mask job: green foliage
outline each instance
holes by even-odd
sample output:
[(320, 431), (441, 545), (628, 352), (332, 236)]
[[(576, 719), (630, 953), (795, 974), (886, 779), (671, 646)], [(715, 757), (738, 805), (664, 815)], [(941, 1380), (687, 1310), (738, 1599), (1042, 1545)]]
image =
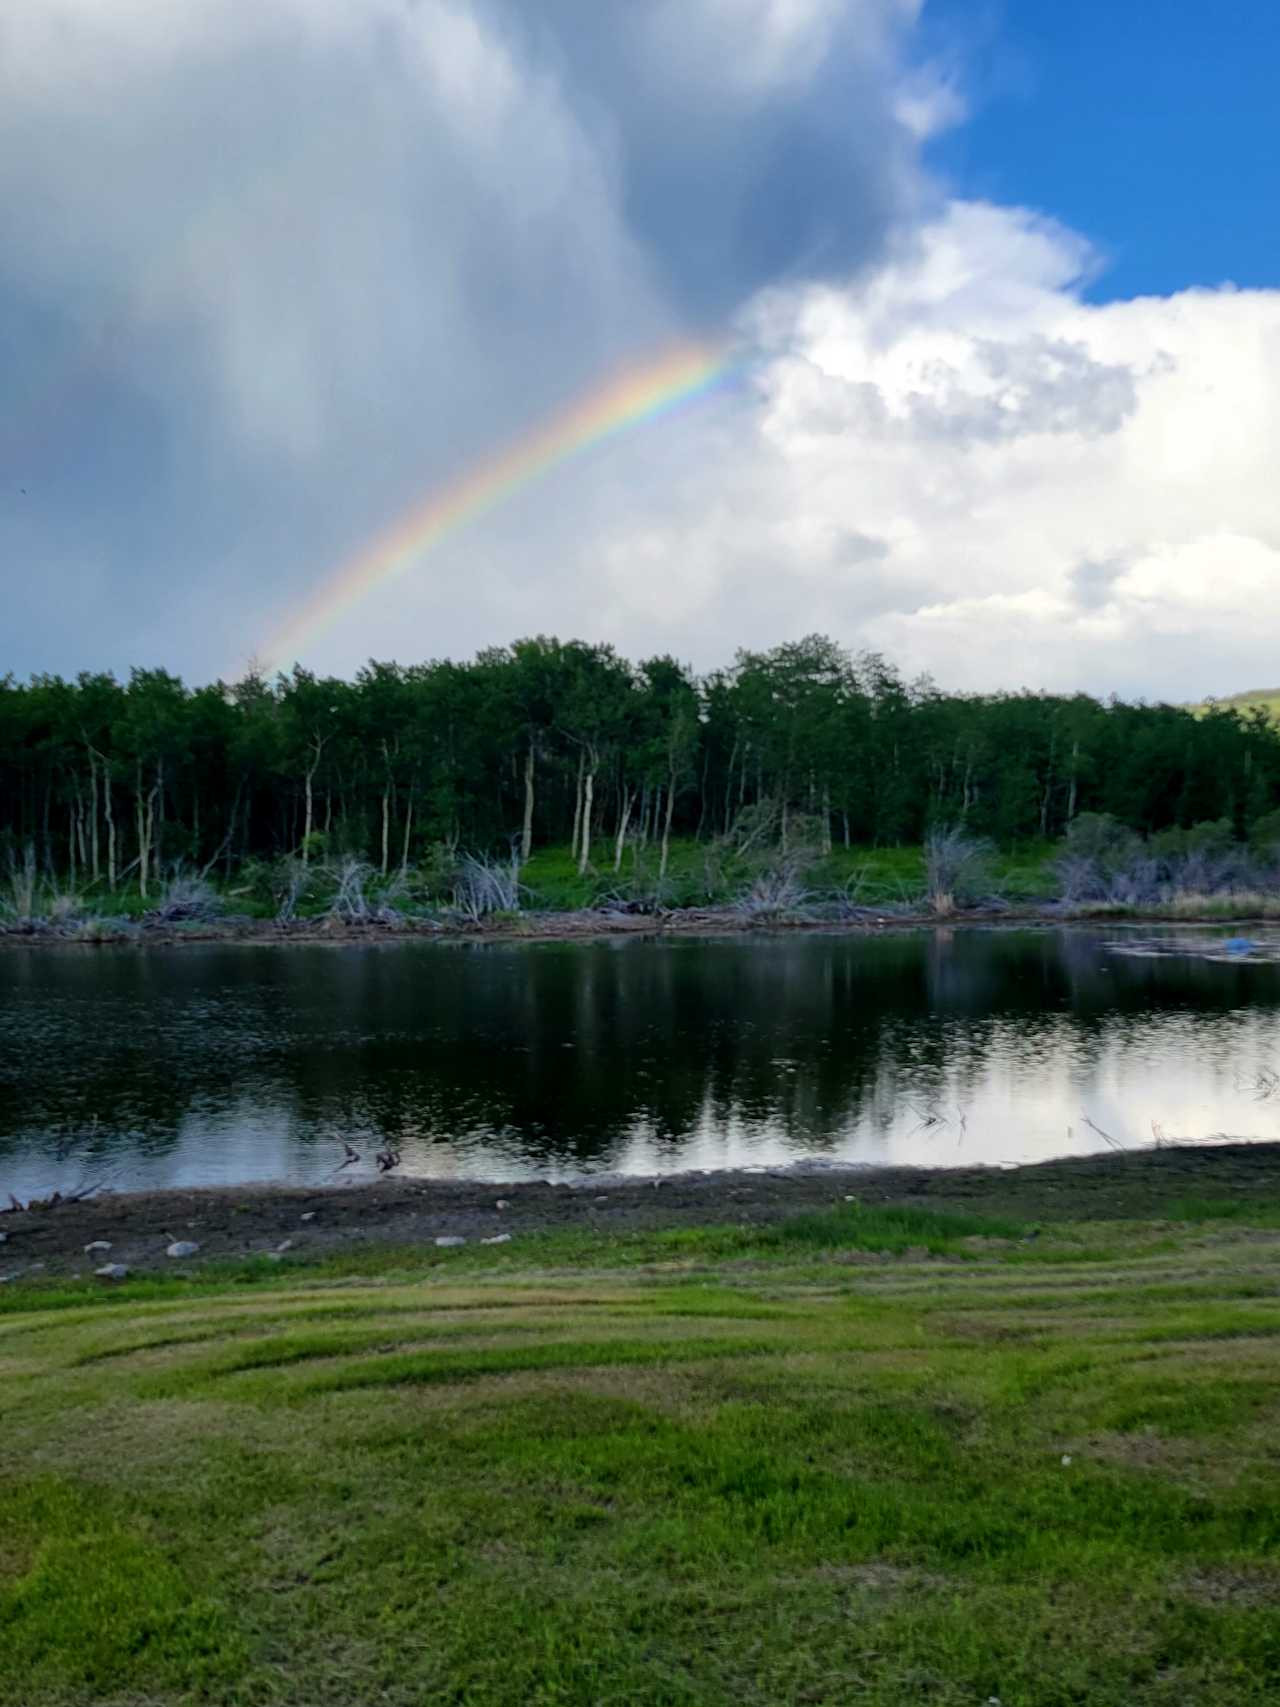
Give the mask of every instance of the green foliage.
[(1250, 844), (1261, 853), (1274, 855), (1280, 847), (1280, 807), (1264, 814), (1255, 820), (1250, 829)]
[(1104, 872), (1109, 873), (1131, 864), (1138, 855), (1142, 845), (1140, 836), (1110, 813), (1083, 812), (1068, 825), (1065, 842), (1068, 853), (1097, 864)]
[(268, 910), (281, 902), (269, 873), (289, 858), (314, 867), (353, 857), (384, 879), (413, 870), (435, 904), (445, 901), (461, 854), (507, 859), (513, 846), (537, 856), (526, 881), (553, 905), (608, 894), (615, 869), (655, 902), (738, 894), (785, 859), (790, 874), (828, 866), (844, 852), (918, 846), (937, 825), (1014, 851), (1068, 836), (1079, 857), (1121, 867), (1138, 838), (1161, 834), (1158, 857), (1209, 857), (1251, 823), (1255, 847), (1272, 847), (1280, 836), (1280, 728), (1252, 711), (1112, 703), (1043, 694), (944, 695), (926, 681), (909, 684), (880, 656), (851, 654), (816, 634), (763, 652), (740, 652), (731, 667), (700, 679), (670, 656), (630, 664), (608, 647), (541, 636), (483, 652), (471, 663), (368, 664), (351, 683), (296, 668), (286, 676), (190, 689), (164, 671), (135, 671), (124, 684), (107, 675), (0, 681), (0, 883), (27, 872), (83, 899), (94, 917), (110, 913), (131, 889), (150, 904), (159, 875), (181, 864)]

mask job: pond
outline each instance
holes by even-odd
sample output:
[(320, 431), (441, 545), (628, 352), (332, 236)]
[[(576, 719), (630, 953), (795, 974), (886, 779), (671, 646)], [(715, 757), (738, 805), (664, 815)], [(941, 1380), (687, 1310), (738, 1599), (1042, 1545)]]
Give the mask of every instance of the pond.
[[(856, 1163), (1007, 1164), (1170, 1140), (1280, 1138), (1280, 938), (1227, 945), (1228, 931), (1175, 934), (1114, 929), (966, 929), (531, 944), (405, 943), (353, 947), (191, 946), (175, 949), (14, 950), (0, 955), (0, 1195), (22, 1197), (103, 1184), (119, 1190), (264, 1180), (315, 1183), (372, 1177), (379, 1148), (399, 1150), (402, 1174), (512, 1178), (782, 1164), (818, 1157)], [(346, 1142), (362, 1159), (343, 1169)]]

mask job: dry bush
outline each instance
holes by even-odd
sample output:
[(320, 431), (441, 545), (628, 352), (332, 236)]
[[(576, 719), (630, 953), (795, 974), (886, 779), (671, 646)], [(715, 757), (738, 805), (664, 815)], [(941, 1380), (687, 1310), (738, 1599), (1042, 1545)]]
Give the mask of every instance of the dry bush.
[(148, 918), (161, 923), (210, 920), (219, 916), (223, 910), (223, 903), (213, 887), (202, 877), (185, 874), (179, 869), (173, 872), (166, 882), (156, 907), (149, 911)]
[(519, 913), (523, 887), (519, 879), (519, 860), (513, 852), (509, 863), (504, 864), (484, 856), (464, 855), (457, 864), (453, 880), (453, 910), (465, 920), (474, 924), (491, 915)]
[(398, 924), (402, 922), (402, 914), (392, 903), (392, 897), (401, 893), (399, 879), (384, 886), (381, 893), (375, 897), (371, 892), (379, 877), (373, 866), (354, 855), (348, 854), (321, 867), (321, 880), (331, 886), (332, 892), (326, 912), (328, 918), (354, 924)]
[(747, 888), (735, 898), (732, 908), (739, 916), (758, 923), (802, 915), (812, 897), (800, 880), (800, 872), (794, 867), (785, 864), (759, 873)]
[(937, 826), (925, 838), (925, 898), (930, 910), (938, 917), (947, 917), (957, 908), (982, 898), (990, 892), (992, 846), (986, 839), (972, 836), (959, 827)]
[(27, 843), (20, 860), (10, 853), (8, 893), (3, 899), (4, 909), (16, 923), (29, 924), (37, 918), (36, 901), (38, 886), (37, 866), (34, 845)]

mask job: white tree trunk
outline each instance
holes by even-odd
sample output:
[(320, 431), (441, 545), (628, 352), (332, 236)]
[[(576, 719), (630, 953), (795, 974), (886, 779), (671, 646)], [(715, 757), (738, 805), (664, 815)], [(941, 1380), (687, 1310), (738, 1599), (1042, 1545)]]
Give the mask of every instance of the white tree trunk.
[(579, 875), (585, 874), (589, 861), (591, 837), (591, 827), (594, 785), (595, 764), (594, 757), (591, 764), (586, 770), (583, 789), (583, 799), (581, 819), (581, 837), (578, 869)]
[(314, 815), (313, 782), (320, 760), (324, 743), (322, 737), (316, 736), (313, 740), (313, 758), (305, 773), (305, 803), (304, 830), (302, 846), (302, 863), (305, 868), (309, 863), (310, 849), (309, 845), (313, 827)]
[(533, 822), (535, 799), (535, 753), (534, 744), (531, 738), (527, 749), (524, 774), (524, 813), (521, 840), (521, 864), (527, 863), (531, 855)]
[(571, 857), (576, 860), (578, 856), (582, 814), (582, 802), (585, 765), (585, 754), (580, 754), (575, 793), (575, 807), (571, 846)]
[(407, 802), (402, 852), (401, 871), (402, 875), (407, 873), (409, 862), (411, 830), (413, 814), (413, 796), (410, 790)]
[(117, 865), (116, 835), (112, 801), (111, 779), (109, 773), (104, 776), (104, 806), (107, 829), (107, 856), (109, 889), (114, 893), (116, 885)]
[(155, 805), (162, 774), (157, 767), (157, 781), (143, 799), (141, 765), (137, 772), (136, 813), (140, 897), (147, 898), (151, 855), (155, 824)]
[(670, 838), (675, 796), (674, 774), (668, 784), (666, 806), (663, 828), (659, 872), (659, 882), (666, 877), (669, 856)]
[(305, 868), (309, 863), (310, 846), (313, 818), (313, 769), (309, 767), (305, 774), (305, 799), (304, 830), (302, 842), (302, 863)]
[(624, 790), (624, 796), (623, 807), (620, 816), (615, 846), (614, 871), (620, 870), (625, 842), (626, 832), (628, 827), (635, 796), (633, 791), (628, 792)]
[(91, 867), (93, 882), (97, 882), (100, 875), (100, 854), (98, 788), (98, 771), (93, 751), (90, 747), (89, 752), (90, 780), (90, 833)]

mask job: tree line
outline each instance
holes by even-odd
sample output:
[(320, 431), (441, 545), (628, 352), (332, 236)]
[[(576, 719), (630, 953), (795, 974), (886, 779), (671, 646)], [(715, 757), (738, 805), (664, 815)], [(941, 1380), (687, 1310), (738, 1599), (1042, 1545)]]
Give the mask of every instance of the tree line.
[(568, 844), (580, 871), (613, 865), (629, 843), (649, 844), (664, 867), (672, 837), (718, 837), (754, 815), (783, 849), (801, 817), (823, 846), (909, 844), (943, 822), (1005, 844), (1060, 837), (1081, 813), (1106, 813), (1140, 834), (1225, 818), (1239, 835), (1280, 804), (1280, 733), (1264, 714), (1036, 693), (946, 694), (927, 679), (908, 682), (886, 659), (814, 636), (761, 652), (739, 651), (732, 666), (700, 677), (668, 655), (632, 664), (608, 646), (538, 636), (480, 652), (471, 662), (370, 663), (351, 681), (304, 671), (191, 688), (165, 670), (0, 681), (0, 855), (33, 854), (42, 872), (75, 886), (148, 886), (175, 864), (227, 879), (248, 860), (352, 852), (387, 875), (440, 848), (514, 851), (525, 860), (536, 845)]

